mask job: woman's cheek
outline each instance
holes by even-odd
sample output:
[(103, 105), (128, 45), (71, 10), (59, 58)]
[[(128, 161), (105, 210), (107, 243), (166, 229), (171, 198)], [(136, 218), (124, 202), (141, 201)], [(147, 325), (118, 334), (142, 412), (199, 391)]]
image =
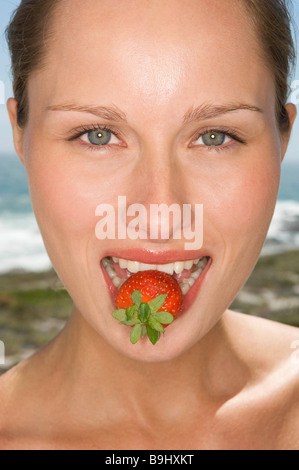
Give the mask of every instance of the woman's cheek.
[(248, 156), (248, 159), (240, 159), (236, 165), (226, 168), (225, 175), (222, 175), (222, 183), (219, 184), (220, 179), (217, 180), (217, 184), (210, 188), (209, 192), (213, 195), (213, 206), (208, 208), (210, 217), (217, 221), (218, 231), (225, 237), (228, 245), (234, 240), (235, 243), (242, 242), (242, 238), (258, 237), (264, 235), (267, 230), (271, 220), (275, 206), (279, 189), (280, 175), (280, 162), (277, 150), (273, 148), (270, 152)]
[(54, 164), (50, 157), (48, 161), (41, 154), (31, 156), (27, 169), (33, 208), (45, 242), (48, 251), (60, 252), (63, 248), (65, 256), (68, 250), (75, 246), (79, 249), (84, 246), (84, 241), (93, 236), (95, 227), (95, 210), (97, 197), (92, 191), (93, 187), (88, 180), (86, 181), (78, 171), (73, 169), (71, 165), (64, 164), (62, 158), (59, 164)]

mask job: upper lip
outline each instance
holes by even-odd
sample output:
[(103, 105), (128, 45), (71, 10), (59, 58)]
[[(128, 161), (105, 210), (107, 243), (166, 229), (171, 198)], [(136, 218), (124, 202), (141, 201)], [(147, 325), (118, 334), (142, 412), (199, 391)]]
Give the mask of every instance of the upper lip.
[(183, 261), (192, 260), (209, 256), (207, 253), (202, 250), (193, 251), (179, 250), (158, 251), (154, 250), (146, 249), (128, 249), (124, 250), (118, 249), (113, 250), (113, 252), (106, 253), (105, 257), (109, 256), (113, 257), (120, 258), (132, 261), (138, 261), (142, 263), (149, 264), (166, 264), (171, 263), (177, 261)]

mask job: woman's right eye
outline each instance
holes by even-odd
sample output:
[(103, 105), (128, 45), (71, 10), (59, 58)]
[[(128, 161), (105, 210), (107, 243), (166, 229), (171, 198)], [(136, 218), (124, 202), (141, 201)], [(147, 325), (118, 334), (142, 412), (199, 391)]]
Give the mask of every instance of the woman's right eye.
[(81, 141), (90, 145), (97, 146), (103, 146), (115, 144), (119, 144), (121, 142), (120, 141), (117, 137), (111, 130), (107, 129), (95, 129), (97, 130), (93, 130), (86, 132), (79, 137)]

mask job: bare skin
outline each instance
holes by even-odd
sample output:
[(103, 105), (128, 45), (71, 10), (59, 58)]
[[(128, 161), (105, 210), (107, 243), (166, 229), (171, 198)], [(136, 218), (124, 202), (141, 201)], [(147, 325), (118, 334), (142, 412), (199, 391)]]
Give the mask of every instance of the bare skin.
[[(0, 448), (9, 449), (299, 449), (298, 367), (292, 359), (292, 345), (299, 337), (297, 329), (229, 311), (228, 307), (252, 271), (261, 250), (274, 209), (279, 185), (280, 169), (291, 133), (280, 134), (275, 115), (275, 88), (271, 72), (263, 61), (259, 43), (238, 1), (232, 0), (215, 0), (188, 2), (177, 0), (142, 2), (136, 0), (89, 2), (63, 0), (55, 22), (56, 33), (48, 45), (47, 65), (31, 77), (29, 83), (30, 117), (25, 130), (19, 129), (16, 122), (16, 102), (12, 98), (8, 103), (16, 149), (27, 171), (34, 210), (51, 260), (76, 305), (67, 326), (53, 342), (0, 379)], [(115, 249), (144, 248), (158, 253), (169, 250), (182, 250), (182, 243), (171, 235), (168, 241), (96, 240), (94, 209), (99, 202), (116, 203), (118, 194), (127, 194), (128, 204), (204, 202), (204, 247), (197, 255), (210, 254), (213, 263), (191, 308), (170, 326), (165, 336), (154, 348), (148, 341), (130, 345), (127, 329), (119, 326), (111, 316), (113, 307), (98, 261)], [(96, 148), (86, 141), (86, 136), (70, 140), (72, 129), (96, 124), (119, 128), (112, 144)], [(127, 122), (110, 122), (86, 112), (86, 107), (116, 105), (127, 117)], [(201, 140), (207, 129), (226, 131), (226, 142), (216, 150)], [(188, 122), (181, 119), (195, 106), (214, 110), (214, 115), (203, 114)], [(227, 108), (235, 105), (241, 109), (215, 114), (216, 106)], [(290, 104), (287, 108), (292, 124), (296, 116), (296, 108)], [(228, 129), (235, 129), (241, 139), (228, 137)], [(70, 20), (70, 28), (64, 28), (64, 17)], [(105, 17), (99, 29), (98, 19)]]

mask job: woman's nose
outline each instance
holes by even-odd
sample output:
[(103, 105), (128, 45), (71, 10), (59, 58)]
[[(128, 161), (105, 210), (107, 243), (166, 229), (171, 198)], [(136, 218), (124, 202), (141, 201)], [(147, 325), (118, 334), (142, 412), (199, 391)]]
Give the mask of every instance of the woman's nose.
[(177, 238), (177, 234), (181, 232), (183, 221), (183, 205), (185, 201), (184, 194), (184, 175), (179, 170), (178, 164), (173, 153), (168, 149), (157, 149), (144, 151), (135, 168), (131, 180), (132, 183), (126, 203), (132, 207), (130, 216), (134, 218), (134, 209), (138, 209), (139, 225), (139, 230), (152, 240), (167, 240), (171, 238)]

